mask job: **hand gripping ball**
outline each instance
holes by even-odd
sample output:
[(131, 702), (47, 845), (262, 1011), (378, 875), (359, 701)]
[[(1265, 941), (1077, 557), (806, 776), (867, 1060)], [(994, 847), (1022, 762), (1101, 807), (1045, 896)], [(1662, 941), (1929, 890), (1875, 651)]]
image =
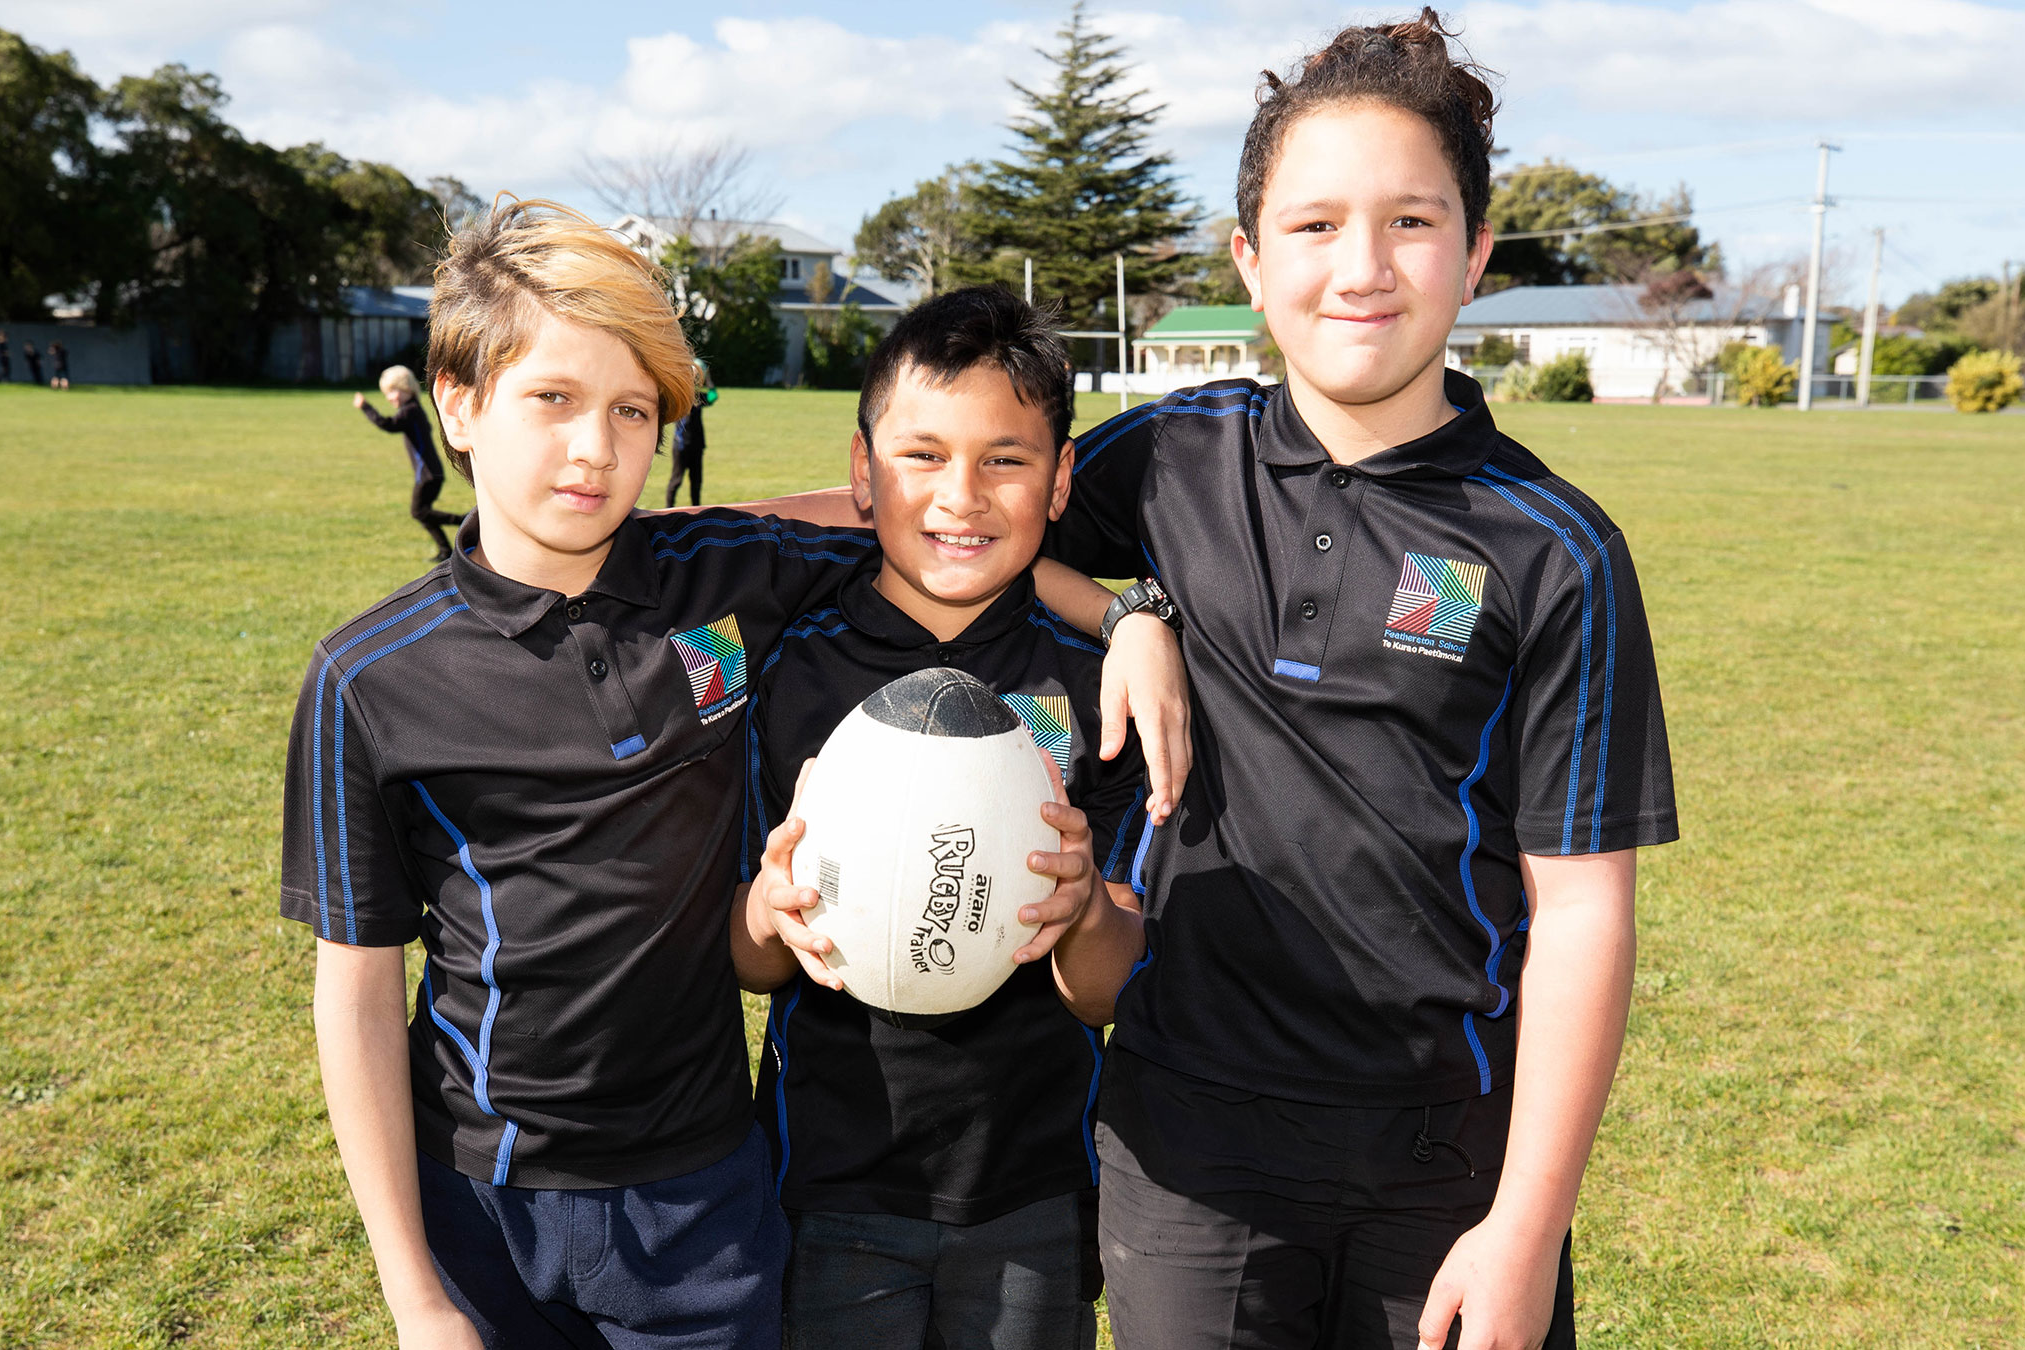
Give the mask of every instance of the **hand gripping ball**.
[(974, 1007), (992, 994), (1016, 967), (1012, 956), (1036, 929), (1018, 921), (1020, 907), (1047, 898), (1055, 883), (1026, 867), (1030, 851), (1059, 851), (1061, 836), (1041, 819), (1040, 805), (1055, 798), (1049, 773), (1023, 721), (983, 684), (958, 670), (939, 668), (912, 673), (879, 689), (845, 717), (825, 743), (802, 790), (800, 814), (807, 828), (792, 857), (795, 883), (816, 888), (822, 899), (803, 917), (835, 945), (825, 960), (860, 1003), (903, 1016), (948, 1015)]

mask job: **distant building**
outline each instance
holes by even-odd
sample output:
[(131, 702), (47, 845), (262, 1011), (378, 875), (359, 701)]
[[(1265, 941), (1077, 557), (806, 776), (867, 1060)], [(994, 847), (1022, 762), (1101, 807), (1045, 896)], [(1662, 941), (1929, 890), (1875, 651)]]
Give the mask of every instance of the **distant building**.
[[(1788, 362), (1798, 362), (1803, 327), (1798, 286), (1788, 286), (1781, 295), (1760, 295), (1718, 283), (1713, 298), (1689, 304), (1671, 352), (1665, 326), (1640, 304), (1643, 287), (1627, 285), (1523, 286), (1481, 297), (1462, 309), (1448, 340), (1448, 364), (1459, 369), (1477, 365), (1476, 350), (1485, 337), (1496, 336), (1515, 346), (1520, 361), (1538, 366), (1570, 352), (1581, 352), (1588, 360), (1598, 399), (1640, 399), (1679, 394), (1696, 371), (1711, 367), (1725, 344), (1735, 341), (1779, 348)], [(1816, 369), (1827, 370), (1827, 319), (1817, 333)]]
[(1135, 392), (1166, 392), (1216, 379), (1238, 376), (1260, 377), (1262, 357), (1271, 340), (1265, 330), (1263, 316), (1246, 305), (1196, 306), (1184, 305), (1170, 311), (1131, 343), (1134, 371), (1128, 386)]
[[(742, 236), (773, 239), (781, 249), (779, 291), (773, 307), (787, 342), (783, 368), (770, 374), (770, 381), (792, 386), (800, 381), (806, 345), (807, 320), (811, 309), (854, 304), (883, 329), (889, 329), (911, 300), (905, 289), (867, 274), (848, 274), (848, 261), (837, 247), (784, 222), (719, 220), (715, 216), (696, 222), (693, 240), (702, 247), (726, 247)], [(656, 257), (675, 238), (678, 227), (672, 220), (629, 214), (609, 226), (649, 257)], [(810, 296), (808, 288), (820, 264), (829, 267), (831, 278), (828, 296)]]

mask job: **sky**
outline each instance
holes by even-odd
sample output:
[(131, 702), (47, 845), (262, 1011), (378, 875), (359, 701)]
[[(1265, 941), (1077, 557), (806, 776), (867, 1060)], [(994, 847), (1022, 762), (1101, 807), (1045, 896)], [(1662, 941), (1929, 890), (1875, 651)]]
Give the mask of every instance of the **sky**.
[[(218, 74), (231, 100), (225, 115), (247, 134), (279, 146), (317, 140), (351, 158), (389, 161), (417, 180), (450, 173), (480, 192), (554, 197), (609, 218), (582, 178), (585, 156), (633, 154), (671, 141), (743, 143), (783, 204), (778, 216), (846, 250), (863, 215), (952, 162), (1004, 154), (1017, 97), (1008, 81), (1046, 78), (1040, 55), (1067, 14), (1067, 1), (743, 0), (736, 6), (506, 0), (0, 0), (0, 24), (45, 50), (67, 50), (101, 83), (171, 62)], [(1648, 193), (1690, 188), (1704, 237), (1718, 240), (1735, 270), (1805, 258), (1819, 139), (1832, 142), (1826, 300), (1863, 301), (1876, 227), (1886, 230), (1881, 292), (1887, 305), (1956, 277), (2025, 268), (2025, 0), (1476, 0), (1442, 7), (1476, 60), (1503, 74), (1496, 131), (1506, 167), (1552, 157)], [(1407, 10), (1295, 0), (1091, 1), (1091, 21), (1124, 44), (1150, 102), (1166, 105), (1152, 136), (1211, 215), (1229, 212), (1235, 163), (1261, 68), (1284, 69), (1344, 24), (1403, 16)]]

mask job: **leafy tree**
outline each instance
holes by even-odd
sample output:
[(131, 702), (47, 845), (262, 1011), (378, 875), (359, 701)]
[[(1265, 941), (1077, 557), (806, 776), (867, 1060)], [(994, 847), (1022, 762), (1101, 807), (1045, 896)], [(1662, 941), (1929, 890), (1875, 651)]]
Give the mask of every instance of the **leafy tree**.
[(1095, 321), (1115, 291), (1114, 255), (1123, 254), (1129, 292), (1177, 290), (1200, 266), (1200, 258), (1179, 246), (1201, 217), (1173, 174), (1171, 156), (1146, 151), (1148, 134), (1162, 108), (1143, 106), (1141, 92), (1127, 90), (1123, 48), (1091, 27), (1080, 0), (1058, 33), (1059, 48), (1044, 53), (1054, 68), (1052, 83), (1036, 89), (1013, 83), (1027, 110), (1008, 126), (1015, 138), (1014, 157), (988, 164), (971, 196), (971, 231), (982, 256), (954, 259), (950, 276), (960, 284), (997, 281), (1017, 289), (1022, 281), (1022, 257), (1033, 259), (1036, 296), (1060, 300), (1066, 321), (1084, 327)]
[(457, 177), (444, 175), (429, 178), (425, 186), (436, 202), (444, 233), (453, 235), (472, 225), (486, 209), (486, 203)]
[(665, 247), (660, 261), (673, 280), (675, 303), (686, 333), (699, 357), (709, 365), (714, 382), (721, 386), (758, 385), (785, 360), (786, 342), (772, 308), (779, 286), (782, 250), (773, 238), (742, 235), (722, 250), (722, 262), (711, 262), (697, 243), (684, 234)]
[(1879, 339), (1873, 348), (1873, 374), (1900, 376), (1929, 376), (1943, 374), (1960, 358), (1976, 348), (1976, 343), (1956, 333), (1920, 338), (1901, 335)]
[(1664, 215), (1686, 215), (1692, 208), (1691, 196), (1684, 186), (1664, 198), (1650, 199), (1554, 160), (1519, 167), (1496, 177), (1487, 216), (1496, 235), (1546, 230), (1569, 231), (1566, 237), (1496, 241), (1481, 290), (1487, 292), (1518, 285), (1557, 285), (1626, 282), (1656, 268), (1689, 269), (1719, 275), (1722, 265), (1717, 247), (1703, 244), (1696, 229), (1685, 221), (1581, 235), (1582, 229)]
[(102, 91), (79, 71), (68, 53), (47, 53), (0, 29), (0, 182), (0, 318), (26, 320), (46, 317), (45, 296), (86, 291), (94, 278), (93, 247), (115, 223), (104, 213), (102, 156), (90, 133), (103, 101)]
[(354, 163), (314, 142), (284, 152), (284, 158), (312, 184), (326, 190), (335, 200), (331, 218), (333, 252), (341, 284), (384, 287), (426, 281), (445, 234), (442, 206), (435, 195), (390, 166), (371, 162)]
[(917, 183), (912, 193), (891, 199), (863, 219), (852, 244), (857, 260), (890, 281), (911, 281), (924, 299), (953, 288), (952, 272), (959, 259), (976, 262), (981, 253), (970, 231), (971, 215), (968, 199), (979, 169), (972, 163), (949, 167), (940, 176)]
[(1894, 322), (1903, 326), (1917, 327), (1930, 332), (1947, 332), (1955, 328), (1963, 314), (1999, 296), (2002, 286), (1994, 278), (1972, 278), (1947, 282), (1936, 293), (1920, 292), (1909, 297), (1894, 313)]
[(1497, 334), (1485, 334), (1475, 349), (1471, 364), (1485, 367), (1509, 365), (1518, 360), (1519, 354), (1516, 344), (1509, 339)]

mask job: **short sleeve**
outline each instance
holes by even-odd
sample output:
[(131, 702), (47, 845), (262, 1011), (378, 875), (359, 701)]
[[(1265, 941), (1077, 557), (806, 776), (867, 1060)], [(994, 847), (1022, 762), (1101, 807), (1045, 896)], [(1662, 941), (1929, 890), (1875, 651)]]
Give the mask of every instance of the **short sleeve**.
[(1621, 534), (1613, 533), (1603, 545), (1570, 550), (1526, 636), (1512, 695), (1511, 723), (1517, 747), (1518, 801), (1515, 822), (1518, 844), (1527, 853), (1550, 855), (1590, 854), (1668, 842), (1678, 837), (1669, 750), (1651, 641), (1635, 571)]
[(284, 917), (308, 924), (321, 939), (356, 946), (402, 946), (419, 935), (424, 902), (409, 867), (388, 795), (375, 766), (370, 734), (360, 719), (341, 667), (318, 646), (306, 675), (291, 730), (285, 774), (280, 912)]
[(1071, 493), (1062, 517), (1048, 528), (1042, 553), (1092, 577), (1143, 577), (1154, 566), (1141, 541), (1140, 508), (1143, 488), (1151, 464), (1163, 401), (1131, 409), (1076, 438)]

